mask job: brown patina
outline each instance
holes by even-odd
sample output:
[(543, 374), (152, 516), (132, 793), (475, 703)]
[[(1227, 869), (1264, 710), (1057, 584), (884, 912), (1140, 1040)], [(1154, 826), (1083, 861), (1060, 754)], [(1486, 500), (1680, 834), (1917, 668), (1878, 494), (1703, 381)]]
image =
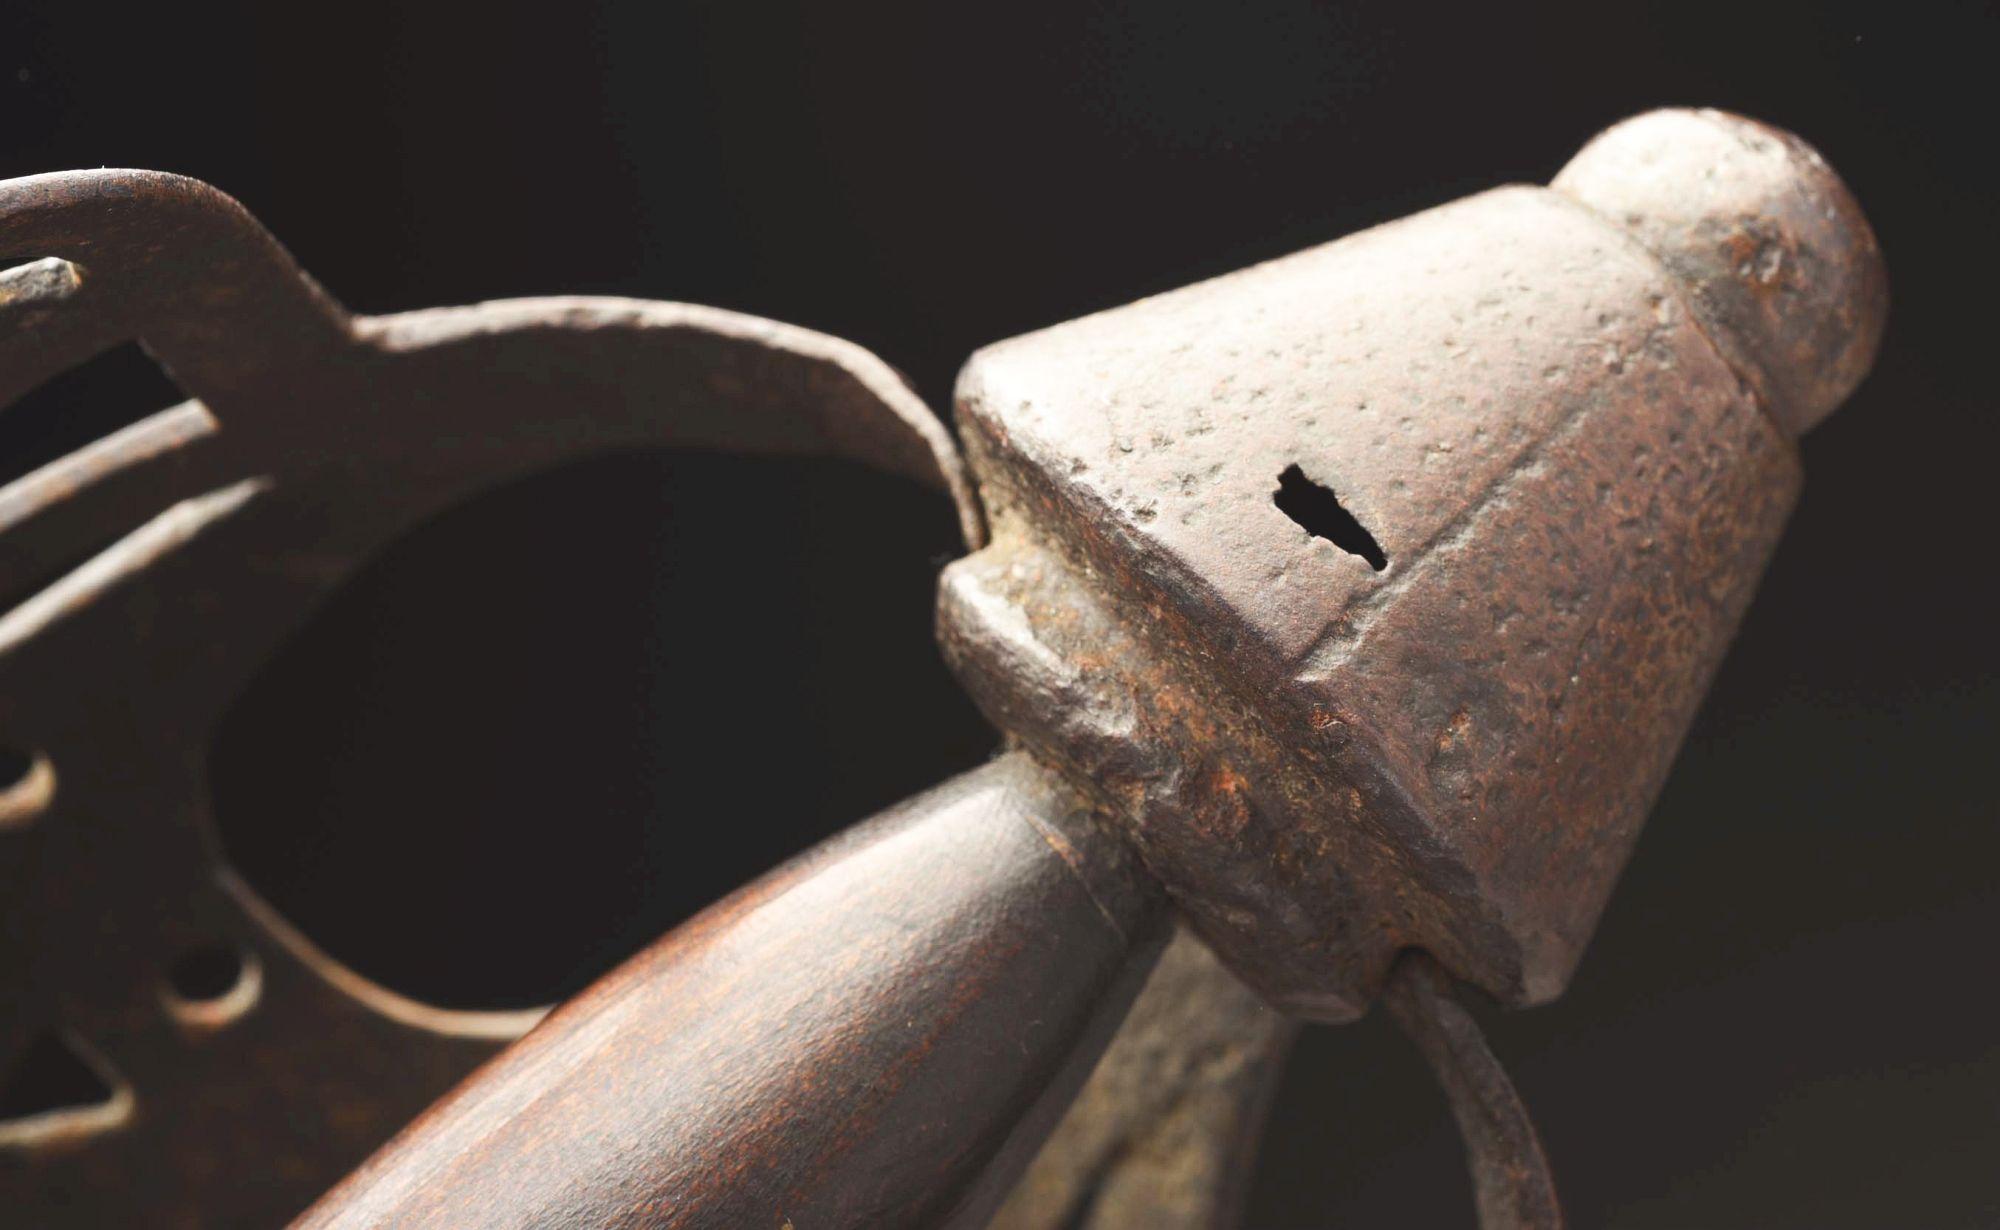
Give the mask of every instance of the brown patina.
[[(1285, 259), (985, 349), (962, 376), (959, 414), (978, 495), (943, 430), (881, 361), (838, 339), (712, 309), (621, 300), (541, 299), (361, 319), (335, 305), (234, 201), (197, 182), (144, 172), (87, 172), (0, 183), (0, 307), (0, 403), (116, 343), (138, 338), (194, 398), (0, 488), (0, 566), (21, 600), (0, 616), (0, 742), (26, 756), (0, 798), (0, 1058), (59, 1034), (115, 1088), (105, 1106), (5, 1125), (0, 1190), (10, 1214), (41, 1224), (261, 1222), (292, 1211), (537, 1015), (448, 1012), (399, 998), (317, 952), (223, 866), (208, 815), (205, 748), (216, 720), (266, 658), (357, 565), (416, 522), (494, 482), (597, 450), (675, 443), (856, 457), (949, 491), (974, 554), (945, 570), (938, 609), (945, 653), (1018, 752), (765, 879), (612, 976), (422, 1121), (313, 1213), (358, 1225), (403, 1198), (519, 1219), (551, 1206), (700, 1225), (701, 1208), (943, 1209), (947, 1172), (997, 1198), (1012, 1171), (979, 1171), (998, 1136), (1021, 1158), (1058, 1108), (1017, 1114), (1035, 1082), (995, 1061), (968, 1082), (966, 1057), (1015, 1050), (1080, 1082), (1109, 1025), (1052, 1043), (1052, 1004), (1079, 1021), (1151, 961), (1159, 883), (1235, 975), (1293, 1016), (1343, 1021), (1383, 994), (1454, 1093), (1488, 1225), (1554, 1225), (1559, 1215), (1532, 1130), (1450, 986), (1463, 978), (1511, 1005), (1546, 1001), (1566, 983), (1799, 489), (1796, 436), (1833, 409), (1870, 365), (1887, 302), (1879, 252), (1854, 202), (1816, 154), (1788, 136), (1719, 112), (1657, 112), (1598, 137), (1546, 188), (1502, 188)], [(1008, 1215), (1103, 1226), (1221, 1221), (1289, 1025), (1253, 1001), (1184, 936), (1059, 1137), (1089, 1167), (1043, 1162)], [(842, 962), (817, 962), (792, 886), (863, 872), (858, 849), (883, 870), (818, 912), (850, 930)], [(869, 1166), (800, 1150), (862, 1093), (915, 1109), (871, 1127)], [(217, 940), (242, 953), (242, 982), (201, 1004), (162, 993), (161, 970)], [(647, 1004), (584, 1065), (564, 1068), (607, 1005)], [(475, 1114), (487, 1097), (574, 1076), (573, 1094)], [(742, 1074), (738, 1098), (684, 1101), (690, 1084)], [(881, 941), (868, 890), (914, 920)], [(920, 1055), (890, 1025), (924, 1016), (936, 1033)], [(824, 1009), (812, 1022), (768, 1011), (772, 995)], [(962, 850), (974, 819), (1006, 858)], [(1177, 1141), (1148, 1172), (1131, 1141)], [(717, 973), (699, 963), (732, 943), (750, 954)], [(923, 836), (921, 866), (881, 835)], [(898, 974), (870, 1001), (868, 959)], [(755, 1115), (742, 1149), (714, 1144)]]
[[(0, 488), (0, 591), (19, 603), (0, 615), (0, 746), (22, 749), (31, 765), (0, 802), (0, 1064), (42, 1038), (61, 1037), (113, 1090), (107, 1103), (0, 1122), (0, 1221), (24, 1225), (278, 1224), (486, 1058), (528, 1030), (543, 1013), (451, 1011), (405, 999), (321, 953), (225, 866), (211, 816), (207, 751), (217, 720), (270, 656), (362, 562), (437, 511), (515, 476), (607, 450), (677, 445), (850, 456), (951, 492), (969, 541), (981, 531), (957, 454), (940, 423), (884, 362), (849, 342), (765, 320), (696, 305), (585, 298), (516, 300), (379, 317), (352, 317), (318, 288), (240, 204), (203, 183), (148, 171), (85, 171), (0, 182), (0, 253), (35, 258), (0, 273), (0, 404), (117, 344), (137, 339), (192, 397)], [(239, 952), (247, 982), (213, 1003), (183, 1004), (164, 991), (167, 969), (187, 950), (213, 943)]]
[[(1530, 1005), (1558, 995), (1571, 973), (1800, 486), (1794, 436), (1835, 407), (1869, 366), (1887, 295), (1876, 243), (1848, 194), (1818, 156), (1791, 137), (1720, 112), (1665, 112), (1615, 127), (1582, 152), (1549, 188), (1501, 188), (1293, 256), (986, 348), (960, 377), (959, 418), (995, 541), (945, 573), (940, 624), (947, 653), (990, 716), (1115, 801), (1147, 863), (1229, 965), (1280, 1007), (1323, 1020), (1349, 1019), (1372, 1001), (1399, 950), (1421, 948), (1505, 1002)], [(1328, 490), (1367, 534), (1357, 553), (1302, 528), (1273, 499), (1290, 473)]]

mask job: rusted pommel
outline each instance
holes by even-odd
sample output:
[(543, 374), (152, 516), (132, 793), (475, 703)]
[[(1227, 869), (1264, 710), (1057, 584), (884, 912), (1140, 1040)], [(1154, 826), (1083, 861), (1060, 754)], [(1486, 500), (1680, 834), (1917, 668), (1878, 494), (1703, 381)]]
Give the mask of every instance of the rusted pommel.
[(1823, 160), (1794, 138), (1719, 112), (1656, 112), (1602, 134), (1547, 188), (1505, 187), (1257, 267), (984, 349), (960, 377), (959, 420), (991, 522), (992, 544), (945, 572), (940, 633), (957, 671), (995, 721), (1113, 805), (1142, 856), (1195, 926), (1241, 976), (1278, 1005), (1318, 1019), (1348, 1019), (1373, 999), (1398, 951), (1417, 947), (1507, 1003), (1540, 1003), (1564, 987), (1797, 495), (1795, 438), (1853, 389), (1873, 357), (1887, 299), (1879, 252), (1858, 209)]
[(1687, 286), (1689, 304), (1717, 347), (1751, 385), (1772, 416), (1796, 438), (1832, 412), (1856, 388), (1874, 360), (1885, 321), (1888, 298), (1885, 267), (1871, 231), (1853, 197), (1818, 153), (1790, 134), (1720, 111), (1664, 110), (1619, 124), (1587, 144), (1550, 186), (1624, 226)]
[(1505, 187), (1265, 265), (988, 348), (963, 373), (959, 411), (991, 538), (942, 576), (938, 623), (946, 654), (987, 713), (1023, 747), (775, 872), (629, 962), (457, 1090), (312, 1210), (304, 1225), (980, 1225), (1096, 1055), (1159, 945), (1165, 892), (1236, 973), (1274, 1004), (1309, 1018), (1347, 1019), (1381, 994), (1443, 1077), (1467, 1136), (1485, 1224), (1545, 1230), (1561, 1218), (1533, 1127), (1456, 995), (1454, 976), (1517, 1005), (1551, 998), (1566, 982), (1794, 500), (1800, 477), (1794, 438), (1850, 391), (1874, 353), (1886, 292), (1874, 240), (1832, 172), (1794, 139), (1715, 113), (1659, 113), (1600, 136), (1551, 187)]

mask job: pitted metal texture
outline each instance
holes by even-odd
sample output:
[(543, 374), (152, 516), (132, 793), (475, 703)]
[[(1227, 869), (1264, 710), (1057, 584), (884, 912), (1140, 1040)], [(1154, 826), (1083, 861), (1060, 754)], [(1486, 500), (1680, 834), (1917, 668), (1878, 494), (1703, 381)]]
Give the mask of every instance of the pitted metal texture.
[[(1788, 425), (1808, 420), (1880, 332), (1882, 280), (1872, 238), (1824, 164), (1787, 138), (1792, 160), (1756, 164), (1785, 183), (1717, 193), (1702, 174), (1651, 182), (1664, 222), (1650, 224), (1646, 191), (1621, 198), (1622, 219), (1547, 188), (1502, 188), (1248, 270), (993, 346), (973, 356), (959, 382), (959, 422), (995, 535), (992, 548), (947, 573), (942, 633), (969, 686), (1001, 723), (1115, 797), (1145, 800), (1129, 812), (1134, 839), (1201, 932), (1237, 971), (1281, 1007), (1331, 1020), (1365, 1007), (1398, 950), (1423, 947), (1506, 1002), (1541, 1003), (1565, 985), (1795, 499), (1801, 477)], [(1717, 345), (1725, 294), (1680, 272), (1737, 278), (1737, 263), (1660, 257), (1746, 233), (1804, 234), (1781, 212), (1744, 221), (1741, 201), (1798, 200), (1814, 220), (1818, 275), (1795, 288), (1797, 329), (1837, 370), (1775, 414), (1760, 388), (1806, 386), (1746, 369), (1746, 356), (1795, 361), (1761, 334)], [(1361, 528), (1365, 544), (1298, 521), (1274, 496), (1302, 479)], [(1724, 148), (1769, 130), (1705, 112), (1688, 120)], [(1054, 696), (1033, 692), (1036, 661), (1070, 682)], [(1630, 146), (1616, 128), (1591, 150)], [(1123, 729), (1134, 747), (1109, 754)]]

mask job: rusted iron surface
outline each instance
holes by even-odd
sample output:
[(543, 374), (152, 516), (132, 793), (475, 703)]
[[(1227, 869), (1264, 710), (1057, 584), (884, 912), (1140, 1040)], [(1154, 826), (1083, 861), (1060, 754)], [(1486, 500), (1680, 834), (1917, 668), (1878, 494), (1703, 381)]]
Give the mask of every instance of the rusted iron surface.
[(1560, 1230), (1564, 1223), (1552, 1173), (1535, 1127), (1513, 1083), (1492, 1052), (1451, 978), (1425, 953), (1407, 953), (1392, 972), (1383, 996), (1386, 1008), (1423, 1055), (1446, 1094), (1464, 1142), (1481, 1230)]
[[(1562, 987), (1797, 490), (1791, 430), (1816, 420), (1866, 365), (1883, 313), (1873, 240), (1816, 157), (1744, 120), (1703, 112), (1686, 116), (1712, 148), (1681, 168), (1768, 180), (1722, 191), (1663, 175), (1601, 207), (1581, 172), (1575, 196), (1530, 187), (1491, 192), (1333, 245), (982, 351), (961, 379), (960, 411), (993, 542), (945, 571), (938, 614), (945, 651), (992, 718), (1116, 822), (1222, 960), (1281, 1008), (1343, 1020), (1376, 998), (1400, 955), (1397, 1011), (1454, 1089), (1489, 1222), (1553, 1225), (1556, 1207), (1522, 1110), (1445, 983), (1448, 969), (1519, 1005)], [(644, 1056), (617, 1052), (596, 1082), (569, 1074), (599, 1044), (581, 1016), (471, 1082), (313, 1211), (317, 1224), (367, 1224), (379, 1210), (470, 1208), (518, 1225), (558, 1206), (565, 1220), (724, 1226), (714, 1209), (780, 1210), (803, 1189), (832, 1226), (903, 1224), (911, 1171), (958, 1175), (972, 1146), (1001, 1174), (1027, 1126), (990, 1122), (991, 1100), (937, 1103), (934, 1122), (887, 1171), (818, 1169), (820, 1134), (796, 1123), (800, 1107), (825, 1105), (809, 1083), (749, 1087), (721, 1119), (707, 1104), (646, 1123), (634, 1157), (605, 1145), (635, 1139), (617, 1072), (674, 1068), (703, 1025), (647, 1031)], [(665, 939), (604, 994), (625, 998), (685, 985), (716, 936)], [(761, 1015), (703, 1053), (724, 1070), (793, 1060), (792, 1020)], [(845, 1057), (837, 1071), (900, 1091), (936, 1049), (928, 1030)], [(844, 948), (901, 952), (911, 943), (894, 911), (871, 923), (842, 918)], [(1070, 1218), (1098, 1215), (1089, 1179), (1045, 1169), (1047, 1205)], [(967, 900), (934, 925), (973, 926), (972, 943), (1005, 942), (1007, 914)], [(1833, 377), (1748, 376), (1738, 363), (1793, 361), (1809, 338)], [(1067, 1131), (1086, 1154), (1126, 1125), (1085, 1108)], [(1672, 246), (1759, 237), (1742, 260), (1680, 259)], [(828, 987), (840, 1019), (870, 993), (888, 1016), (904, 1010), (896, 990)], [(1789, 297), (1778, 315), (1742, 309), (1744, 278)], [(731, 1123), (769, 1124), (782, 1148), (737, 1149)], [(528, 1146), (568, 1159), (569, 1186), (523, 1160)], [(1642, 152), (1661, 129), (1641, 124), (1597, 148)], [(1014, 1021), (1032, 1063), (1035, 1003), (984, 1020)], [(796, 893), (845, 874), (831, 847)], [(1071, 977), (1087, 976), (1101, 955), (1079, 938)], [(1143, 1216), (1182, 1217), (1203, 1201), (1165, 1201)], [(877, 1211), (865, 1193), (886, 1183), (898, 1201)]]
[(1232, 275), (993, 346), (975, 355), (959, 382), (960, 423), (995, 541), (946, 571), (939, 611), (946, 654), (990, 716), (1116, 804), (1145, 860), (1224, 961), (1278, 1006), (1318, 1020), (1348, 1020), (1375, 998), (1397, 953), (1415, 947), (1510, 1005), (1547, 1001), (1565, 985), (1795, 498), (1800, 474), (1792, 436), (1846, 395), (1873, 355), (1886, 304), (1879, 252), (1843, 186), (1804, 145), (1743, 119), (1706, 111), (1640, 120), (1598, 138), (1551, 189), (1503, 188)]
[[(1845, 396), (1873, 356), (1887, 293), (1873, 239), (1844, 189), (1811, 150), (1746, 120), (1705, 112), (1647, 116), (1601, 136), (1549, 188), (1503, 188), (1264, 266), (988, 348), (962, 376), (959, 409), (986, 519), (941, 429), (883, 365), (846, 343), (721, 311), (625, 301), (547, 300), (349, 319), (227, 197), (175, 178), (120, 171), (0, 184), (0, 248), (24, 257), (0, 282), (0, 395), (138, 336), (196, 398), (0, 490), (0, 560), (11, 577), (61, 576), (0, 616), (0, 737), (26, 753), (0, 805), (0, 888), (12, 917), (0, 979), (37, 992), (0, 1015), (0, 1046), (57, 1028), (122, 1082), (115, 1122), (51, 1124), (8, 1156), (36, 1208), (114, 1210), (117, 1174), (169, 1167), (163, 1219), (281, 1210), (529, 1018), (441, 1012), (394, 998), (314, 952), (218, 865), (202, 782), (208, 730), (254, 668), (355, 564), (416, 520), (494, 481), (596, 449), (666, 443), (838, 452), (950, 491), (976, 553), (945, 570), (938, 617), (947, 658), (1017, 749), (1004, 760), (780, 871), (641, 956), (427, 1116), (313, 1212), (324, 1225), (410, 1216), (734, 1226), (809, 1209), (817, 1226), (968, 1222), (998, 1197), (1054, 1116), (1090, 1061), (1149, 954), (1155, 893), (1122, 840), (1234, 975), (1294, 1017), (1348, 1020), (1384, 992), (1455, 1091), (1488, 1224), (1541, 1224), (1517, 1106), (1445, 979), (1465, 978), (1511, 1006), (1545, 1001), (1564, 986), (1797, 492), (1795, 437)], [(1059, 1215), (1101, 1229), (1217, 1217), (1230, 1206), (1229, 1151), (1254, 1141), (1259, 1093), (1289, 1028), (1185, 945), (1008, 1216)], [(149, 989), (176, 955), (220, 937), (246, 955), (257, 1011), (176, 1004)], [(216, 1158), (256, 1156), (277, 1179), (251, 1195)], [(136, 527), (116, 546), (69, 570), (105, 523)], [(822, 917), (839, 942), (822, 969), (802, 946)], [(77, 671), (118, 679), (133, 700), (112, 710)], [(308, 1105), (319, 1117), (274, 1142), (267, 1126)], [(952, 854), (951, 814), (979, 839)], [(79, 945), (106, 957), (79, 976)]]
[(1115, 1040), (1064, 1118), (990, 1224), (990, 1230), (1228, 1230), (1239, 1223), (1267, 1108), (1299, 1022), (1273, 1010), (1219, 964), (1205, 945), (1183, 928), (1171, 943)]
[(1676, 275), (1708, 337), (1789, 437), (1797, 438), (1838, 407), (1872, 366), (1882, 333), (1888, 297), (1886, 268), (1859, 205), (1820, 155), (1792, 134), (1713, 111), (1661, 110), (1622, 123), (1594, 140), (1552, 180), (1552, 188), (1628, 229), (1652, 255)]
[[(366, 557), (439, 508), (508, 478), (602, 450), (670, 445), (823, 452), (861, 459), (950, 492), (971, 542), (982, 532), (958, 459), (942, 427), (888, 366), (848, 342), (750, 317), (683, 304), (550, 298), (357, 319), (332, 302), (234, 201), (201, 183), (155, 173), (104, 170), (0, 183), (0, 253), (19, 259), (0, 276), (0, 402), (114, 345), (137, 338), (192, 398), (0, 488), (0, 748), (17, 749), (28, 768), (0, 791), (0, 1065), (41, 1039), (58, 1038), (112, 1090), (108, 1100), (0, 1124), (0, 1220), (10, 1225), (271, 1225), (296, 1212), (388, 1135), (542, 1014), (444, 1011), (399, 997), (323, 955), (225, 869), (208, 811), (207, 746), (217, 719), (272, 650)], [(219, 943), (237, 955), (236, 981), (190, 1001), (169, 983), (177, 959)]]

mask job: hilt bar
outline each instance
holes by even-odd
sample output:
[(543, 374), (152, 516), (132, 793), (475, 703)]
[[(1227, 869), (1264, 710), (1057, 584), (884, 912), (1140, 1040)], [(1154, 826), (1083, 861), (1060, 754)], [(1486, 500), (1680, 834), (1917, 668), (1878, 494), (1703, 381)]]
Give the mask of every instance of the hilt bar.
[[(267, 952), (273, 998), (394, 1044), (452, 1022), (374, 991), (269, 921), (199, 854), (198, 746), (130, 747), (136, 726), (201, 733), (262, 657), (356, 563), (410, 522), (497, 479), (592, 448), (676, 441), (860, 456), (950, 490), (975, 553), (945, 570), (937, 609), (945, 655), (1013, 744), (1009, 754), (777, 870), (629, 962), (460, 1087), (306, 1215), (308, 1225), (976, 1226), (995, 1206), (1094, 1061), (1166, 937), (1169, 904), (1264, 999), (1304, 1019), (1350, 1020), (1383, 994), (1455, 1095), (1489, 1224), (1553, 1225), (1559, 1216), (1532, 1130), (1453, 991), (1460, 978), (1515, 1006), (1546, 1001), (1565, 985), (1797, 494), (1796, 437), (1847, 395), (1871, 362), (1887, 301), (1879, 253), (1857, 207), (1818, 156), (1791, 137), (1720, 112), (1663, 112), (1613, 128), (1545, 188), (1501, 188), (1290, 257), (982, 350), (960, 378), (958, 412), (979, 502), (942, 431), (880, 362), (837, 340), (704, 308), (601, 300), (545, 300), (370, 319), (347, 316), (228, 197), (176, 177), (117, 171), (0, 183), (0, 241), (53, 261), (0, 275), (0, 393), (127, 337), (141, 337), (198, 398), (0, 491), (0, 530), (69, 542), (79, 498), (142, 509), (170, 490), (188, 497), (0, 622), (0, 732), (31, 735), (62, 787), (0, 800), (0, 823), (53, 834), (37, 901), (53, 917), (89, 865), (59, 819), (126, 813), (119, 790), (197, 796), (153, 835), (175, 885), (206, 884), (205, 906)], [(76, 711), (65, 667), (129, 625), (149, 634), (118, 649), (145, 686), (122, 727)], [(160, 1060), (166, 1029), (123, 1002), (93, 1019)], [(386, 438), (385, 422), (448, 425), (430, 453)], [(543, 401), (591, 408), (575, 438), (549, 430)], [(131, 756), (122, 773), (73, 774), (105, 748)], [(169, 579), (208, 605), (146, 604)], [(208, 610), (229, 609), (253, 634), (222, 636)]]
[[(1117, 900), (1148, 900), (1130, 878), (1143, 866), (1229, 967), (1279, 1007), (1319, 1020), (1351, 1019), (1382, 993), (1453, 1093), (1489, 1226), (1555, 1227), (1561, 1219), (1533, 1128), (1450, 986), (1455, 974), (1516, 1005), (1549, 999), (1565, 984), (1794, 500), (1800, 476), (1792, 437), (1846, 393), (1873, 355), (1885, 304), (1879, 254), (1843, 187), (1803, 144), (1742, 119), (1704, 111), (1644, 117), (1598, 138), (1550, 188), (1502, 188), (1284, 259), (981, 350), (959, 380), (959, 419), (992, 540), (942, 576), (938, 626), (947, 657), (994, 722), (1033, 752), (1006, 760), (1038, 783), (1010, 824), (1021, 862), (923, 841), (863, 840), (864, 879), (831, 848), (739, 895), (586, 995), (399, 1140), (311, 1214), (312, 1226), (448, 1220), (722, 1226), (812, 1209), (807, 1225), (976, 1224), (1018, 1163), (1020, 1084), (964, 1069), (967, 1097), (953, 1103), (951, 1065), (994, 1062), (1016, 1078), (1087, 1065), (1102, 1037), (1080, 1009), (1151, 954), (1127, 923), (1051, 921), (1056, 948), (1023, 948), (1045, 866), (1072, 903), (1098, 898), (1114, 865)], [(986, 1001), (1029, 985), (980, 973), (999, 952), (1033, 951), (1039, 989), (1009, 1012)], [(817, 911), (828, 912), (826, 978), (776, 968), (806, 959)], [(923, 912), (868, 904), (912, 879), (937, 881)], [(955, 879), (954, 858), (989, 864), (998, 881)], [(1119, 832), (1136, 860), (1104, 859)]]

